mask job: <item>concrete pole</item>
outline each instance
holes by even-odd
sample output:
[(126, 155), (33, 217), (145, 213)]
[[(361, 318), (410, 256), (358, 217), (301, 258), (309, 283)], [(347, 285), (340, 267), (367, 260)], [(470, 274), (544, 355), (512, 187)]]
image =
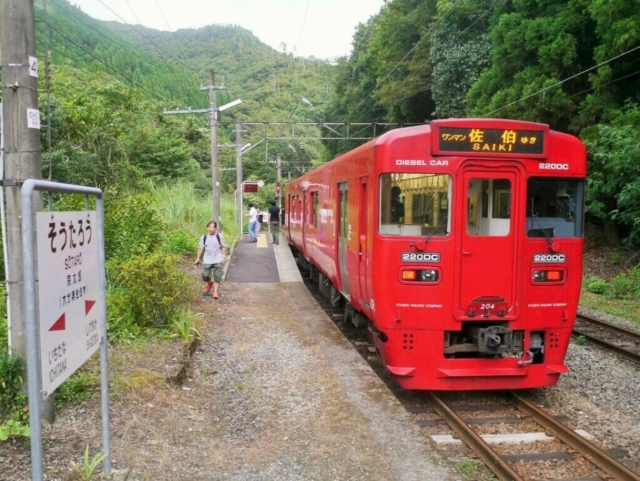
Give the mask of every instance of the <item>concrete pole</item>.
[(281, 209), (282, 207), (282, 186), (281, 165), (281, 157), (279, 153), (277, 156), (277, 185), (279, 186), (278, 193), (278, 205)]
[(242, 200), (242, 184), (243, 180), (242, 163), (242, 123), (238, 117), (236, 120), (236, 131), (235, 129), (236, 137), (236, 184), (239, 200), (237, 208), (239, 209), (238, 215), (239, 223), (239, 235), (243, 235), (243, 215), (241, 198)]
[[(34, 8), (32, 1), (14, 0), (1, 0), (0, 5), (0, 47), (2, 62), (3, 99), (2, 103), (3, 119), (4, 163), (2, 185), (6, 208), (5, 247), (9, 253), (6, 274), (8, 297), (9, 336), (12, 353), (26, 359), (27, 349), (38, 349), (38, 346), (26, 346), (26, 323), (23, 267), (22, 248), (21, 225), (21, 183), (28, 178), (41, 179), (40, 120), (38, 101), (37, 62), (36, 58)], [(43, 405), (45, 420), (54, 421), (53, 404)], [(37, 211), (42, 210), (42, 196), (34, 193), (34, 206)], [(26, 387), (26, 370), (23, 377)]]
[(218, 159), (217, 132), (217, 121), (218, 114), (216, 104), (216, 92), (214, 80), (214, 72), (211, 68), (209, 72), (210, 92), (209, 90), (210, 110), (210, 126), (211, 132), (210, 136), (211, 146), (212, 184), (213, 202), (213, 219), (218, 222), (219, 232), (222, 228), (220, 210), (219, 172)]

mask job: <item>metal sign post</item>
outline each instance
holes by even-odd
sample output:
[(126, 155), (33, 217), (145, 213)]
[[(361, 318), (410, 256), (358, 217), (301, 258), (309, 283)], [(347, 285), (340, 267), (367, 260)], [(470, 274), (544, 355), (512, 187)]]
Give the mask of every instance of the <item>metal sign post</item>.
[(45, 399), (63, 382), (89, 359), (100, 346), (100, 334), (106, 320), (99, 314), (104, 310), (100, 304), (97, 225), (95, 212), (37, 212), (37, 247), (39, 290), (39, 323), (42, 383), (42, 394)]
[[(101, 356), (101, 386), (103, 433), (104, 473), (111, 474), (109, 415), (108, 371), (106, 319), (106, 291), (104, 237), (104, 209), (101, 189), (29, 179), (25, 181), (21, 189), (22, 214), (21, 225), (22, 229), (27, 372), (32, 468), (32, 481), (41, 481), (43, 477), (42, 427), (40, 417), (41, 400), (47, 396), (100, 346)], [(34, 238), (33, 190), (90, 195), (96, 197), (96, 211), (72, 212), (38, 212), (37, 247)], [(36, 252), (38, 256), (40, 286), (36, 296)], [(40, 321), (35, 307), (40, 306)], [(46, 380), (42, 384), (43, 373)]]

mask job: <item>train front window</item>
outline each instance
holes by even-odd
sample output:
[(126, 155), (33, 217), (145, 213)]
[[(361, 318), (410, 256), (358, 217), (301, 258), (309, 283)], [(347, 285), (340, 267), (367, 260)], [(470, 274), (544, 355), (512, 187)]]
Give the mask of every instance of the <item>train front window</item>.
[(509, 179), (471, 178), (468, 183), (467, 188), (467, 234), (474, 236), (506, 236), (510, 233), (511, 223), (512, 183)]
[(450, 211), (452, 178), (447, 174), (403, 173), (381, 174), (380, 179), (379, 234), (409, 236), (446, 236), (451, 231)]
[(571, 238), (582, 237), (583, 233), (584, 180), (578, 179), (532, 177), (527, 181), (526, 212), (525, 230), (528, 237), (565, 238)]

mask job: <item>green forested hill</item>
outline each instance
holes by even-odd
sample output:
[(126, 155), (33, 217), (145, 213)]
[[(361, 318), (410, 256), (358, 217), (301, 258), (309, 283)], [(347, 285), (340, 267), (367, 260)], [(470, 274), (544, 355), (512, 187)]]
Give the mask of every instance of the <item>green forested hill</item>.
[[(379, 13), (356, 30), (353, 53), (333, 66), (319, 60), (297, 58), (264, 45), (250, 32), (238, 26), (217, 26), (168, 32), (92, 20), (64, 0), (48, 1), (52, 66), (61, 79), (87, 78), (82, 85), (52, 81), (53, 105), (51, 125), (61, 125), (51, 157), (67, 160), (52, 164), (54, 173), (89, 179), (94, 183), (114, 181), (112, 170), (126, 164), (143, 176), (160, 179), (189, 175), (205, 186), (210, 159), (206, 116), (162, 116), (163, 109), (206, 108), (209, 99), (199, 88), (208, 83), (208, 70), (216, 70), (216, 83), (227, 88), (218, 94), (218, 106), (240, 97), (242, 104), (220, 115), (220, 144), (230, 144), (234, 138), (232, 121), (238, 116), (245, 122), (279, 121), (422, 122), (445, 117), (486, 116), (532, 120), (580, 136), (589, 150), (588, 220), (604, 232), (615, 232), (628, 243), (640, 246), (640, 66), (640, 0), (617, 2), (606, 0), (495, 1), (491, 0), (388, 0)], [(320, 144), (311, 132), (298, 132), (295, 139), (264, 142), (244, 156), (245, 178), (275, 181), (274, 157), (280, 153), (285, 166), (321, 161), (355, 145), (347, 142)], [(265, 134), (248, 127), (242, 143), (258, 144)], [(86, 153), (106, 161), (101, 169), (86, 167), (82, 157)], [(222, 168), (236, 164), (232, 148), (220, 150)], [(224, 172), (223, 187), (232, 192), (235, 182), (235, 172)], [(44, 52), (44, 24), (38, 24), (38, 50)], [(305, 96), (315, 107), (314, 111), (299, 102)], [(35, 9), (42, 18), (42, 0), (37, 0)], [(194, 171), (186, 164), (200, 163), (201, 171)], [(116, 115), (110, 122), (103, 120), (109, 111)]]
[[(323, 108), (329, 103), (334, 67), (320, 60), (295, 58), (290, 54), (279, 52), (264, 44), (249, 31), (240, 27), (213, 25), (202, 28), (166, 32), (115, 22), (105, 22), (93, 19), (65, 0), (48, 0), (46, 14), (49, 31), (48, 41), (52, 70), (51, 88), (54, 114), (62, 115), (64, 122), (52, 119), (52, 125), (65, 125), (74, 137), (81, 138), (84, 129), (90, 137), (98, 128), (87, 129), (88, 122), (96, 122), (101, 100), (94, 85), (113, 83), (110, 95), (117, 91), (134, 104), (145, 101), (146, 105), (135, 108), (137, 115), (130, 113), (119, 117), (125, 120), (120, 130), (107, 136), (112, 142), (107, 155), (118, 158), (140, 164), (140, 145), (133, 149), (134, 142), (125, 140), (128, 122), (134, 122), (134, 132), (147, 123), (149, 128), (142, 138), (154, 137), (159, 125), (166, 127), (161, 137), (180, 136), (191, 155), (202, 167), (200, 183), (205, 183), (210, 165), (210, 149), (208, 143), (208, 115), (162, 116), (164, 110), (201, 109), (209, 107), (208, 93), (199, 89), (208, 84), (208, 71), (214, 69), (216, 85), (224, 85), (226, 89), (217, 93), (218, 106), (240, 97), (243, 103), (220, 116), (219, 143), (228, 146), (234, 139), (232, 122), (238, 117), (245, 122), (315, 121), (320, 119)], [(286, 168), (327, 158), (320, 141), (308, 139), (318, 135), (312, 127), (298, 138), (290, 140), (294, 147), (283, 141), (266, 142), (244, 155), (245, 177), (262, 179), (267, 182), (275, 181), (275, 166), (272, 162), (279, 153)], [(67, 181), (81, 181), (88, 176), (91, 182), (104, 182), (108, 177), (107, 169), (97, 176), (78, 156), (84, 152), (70, 143), (64, 145), (62, 132), (57, 131), (51, 156), (55, 158), (78, 159), (74, 162), (52, 162), (52, 171)], [(235, 166), (234, 150), (221, 148), (218, 156), (222, 168)], [(250, 128), (244, 135), (243, 143), (257, 144), (264, 137), (264, 129)], [(44, 23), (37, 23), (37, 47), (40, 54), (44, 53), (46, 42)], [(83, 97), (93, 97), (96, 109), (78, 109), (74, 102), (84, 102)], [(235, 182), (235, 172), (223, 172), (222, 182), (231, 190)], [(44, 2), (37, 0), (35, 6), (37, 19), (45, 19)], [(153, 171), (153, 177), (176, 176), (185, 169), (172, 172)], [(75, 76), (87, 79), (76, 86), (60, 80)], [(314, 108), (297, 108), (303, 96), (313, 102)], [(120, 111), (116, 98), (104, 100), (116, 114)], [(98, 144), (106, 147), (104, 131)], [(93, 118), (77, 118), (82, 111)], [(148, 159), (141, 164), (154, 164), (158, 160)], [(90, 155), (102, 158), (102, 154), (92, 151)], [(158, 150), (156, 145), (146, 148), (151, 151)], [(86, 140), (84, 148), (95, 142)], [(128, 87), (137, 93), (125, 92)], [(85, 90), (91, 85), (94, 92)]]
[[(355, 37), (353, 54), (339, 63), (333, 99), (327, 111), (329, 117), (363, 122), (375, 118), (396, 122), (422, 122), (437, 118), (460, 117), (501, 117), (547, 123), (554, 129), (578, 135), (587, 145), (589, 154), (587, 198), (588, 224), (598, 227), (593, 232), (613, 232), (630, 245), (640, 247), (640, 0), (524, 0), (512, 1), (488, 0), (389, 0), (374, 18), (359, 27)], [(335, 144), (333, 154), (351, 145)]]

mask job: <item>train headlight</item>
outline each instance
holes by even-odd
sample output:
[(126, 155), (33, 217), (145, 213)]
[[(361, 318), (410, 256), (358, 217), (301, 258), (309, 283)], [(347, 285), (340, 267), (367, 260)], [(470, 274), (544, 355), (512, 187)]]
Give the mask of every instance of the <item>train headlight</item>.
[(420, 279), (421, 281), (430, 282), (437, 282), (439, 277), (437, 271), (432, 269), (430, 270), (424, 270), (420, 271)]
[(402, 271), (401, 276), (402, 280), (405, 281), (425, 283), (435, 283), (439, 281), (439, 271), (435, 269), (408, 269)]
[(564, 270), (534, 270), (532, 274), (532, 282), (562, 282), (564, 279)]

